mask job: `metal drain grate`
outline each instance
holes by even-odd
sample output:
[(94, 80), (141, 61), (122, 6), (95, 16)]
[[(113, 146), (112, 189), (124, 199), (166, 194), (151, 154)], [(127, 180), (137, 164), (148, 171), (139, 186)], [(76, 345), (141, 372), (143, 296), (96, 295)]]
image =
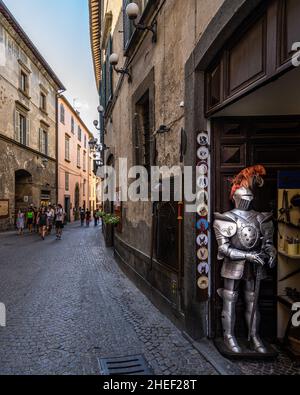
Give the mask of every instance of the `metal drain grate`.
[(151, 375), (152, 373), (150, 368), (145, 358), (141, 355), (137, 355), (133, 356), (116, 358), (112, 358), (98, 359), (101, 375)]

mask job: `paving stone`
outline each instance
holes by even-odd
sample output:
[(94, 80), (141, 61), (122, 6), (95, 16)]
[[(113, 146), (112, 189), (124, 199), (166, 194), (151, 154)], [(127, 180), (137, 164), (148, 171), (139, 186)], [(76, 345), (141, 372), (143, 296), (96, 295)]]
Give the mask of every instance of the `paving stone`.
[[(7, 305), (7, 328), (0, 328), (0, 374), (43, 374), (52, 375), (99, 374), (97, 358), (143, 354), (149, 362), (156, 374), (216, 374), (215, 370), (191, 345), (168, 319), (162, 315), (120, 270), (113, 257), (112, 251), (105, 248), (100, 228), (83, 229), (76, 224), (65, 228), (62, 241), (56, 241), (54, 236), (47, 237), (44, 242), (40, 241), (37, 235), (26, 235), (21, 238), (12, 233), (0, 235), (0, 301)], [(187, 356), (190, 362), (186, 364)]]

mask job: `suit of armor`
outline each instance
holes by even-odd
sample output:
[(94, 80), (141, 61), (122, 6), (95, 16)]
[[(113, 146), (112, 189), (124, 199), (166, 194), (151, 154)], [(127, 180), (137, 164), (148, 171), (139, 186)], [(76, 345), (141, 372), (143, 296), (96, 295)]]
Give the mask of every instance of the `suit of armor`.
[[(271, 213), (260, 213), (249, 209), (253, 198), (252, 190), (242, 187), (237, 190), (233, 197), (236, 208), (229, 212), (223, 214), (215, 213), (214, 228), (218, 245), (218, 260), (224, 260), (222, 268), (221, 274), (224, 279), (224, 289), (217, 291), (223, 300), (222, 322), (225, 345), (234, 353), (240, 353), (241, 349), (238, 344), (234, 334), (235, 322), (235, 309), (239, 294), (239, 286), (241, 281), (245, 282), (244, 292), (246, 308), (245, 312), (246, 320), (251, 338), (252, 344), (256, 352), (265, 353), (266, 349), (258, 334), (259, 328), (260, 316), (259, 312), (254, 305), (255, 297), (255, 282), (258, 264), (263, 267), (262, 274), (263, 279), (265, 276), (264, 264), (274, 267), (277, 253), (273, 243), (274, 230)], [(252, 326), (251, 315), (255, 308)]]

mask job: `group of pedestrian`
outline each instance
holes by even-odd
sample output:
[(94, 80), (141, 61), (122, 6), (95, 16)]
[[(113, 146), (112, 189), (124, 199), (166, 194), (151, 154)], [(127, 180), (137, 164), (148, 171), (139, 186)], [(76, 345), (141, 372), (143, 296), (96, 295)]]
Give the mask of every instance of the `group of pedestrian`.
[(28, 228), (30, 234), (38, 232), (41, 237), (43, 241), (47, 235), (51, 235), (54, 223), (56, 230), (56, 236), (57, 240), (61, 240), (63, 227), (64, 229), (65, 212), (61, 204), (56, 205), (58, 206), (51, 205), (47, 206), (43, 206), (38, 209), (32, 205), (26, 210), (19, 210), (17, 216), (16, 220), (16, 224), (18, 231), (18, 235), (23, 235), (25, 228)]
[[(80, 213), (81, 226), (82, 228), (85, 224), (87, 226), (85, 227), (90, 227), (90, 224), (92, 220), (92, 214), (90, 210), (89, 209), (85, 210), (84, 208), (81, 208), (79, 209)], [(99, 210), (95, 210), (93, 211), (94, 225), (95, 227), (98, 226), (100, 218), (101, 218), (101, 211)]]

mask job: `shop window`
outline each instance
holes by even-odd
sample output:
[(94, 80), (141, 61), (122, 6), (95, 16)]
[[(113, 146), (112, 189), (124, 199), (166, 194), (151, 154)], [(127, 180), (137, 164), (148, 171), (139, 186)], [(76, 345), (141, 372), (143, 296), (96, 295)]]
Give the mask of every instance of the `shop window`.
[(221, 150), (221, 162), (223, 165), (234, 164), (243, 164), (244, 162), (244, 157), (242, 148), (239, 144), (239, 146), (223, 146)]

